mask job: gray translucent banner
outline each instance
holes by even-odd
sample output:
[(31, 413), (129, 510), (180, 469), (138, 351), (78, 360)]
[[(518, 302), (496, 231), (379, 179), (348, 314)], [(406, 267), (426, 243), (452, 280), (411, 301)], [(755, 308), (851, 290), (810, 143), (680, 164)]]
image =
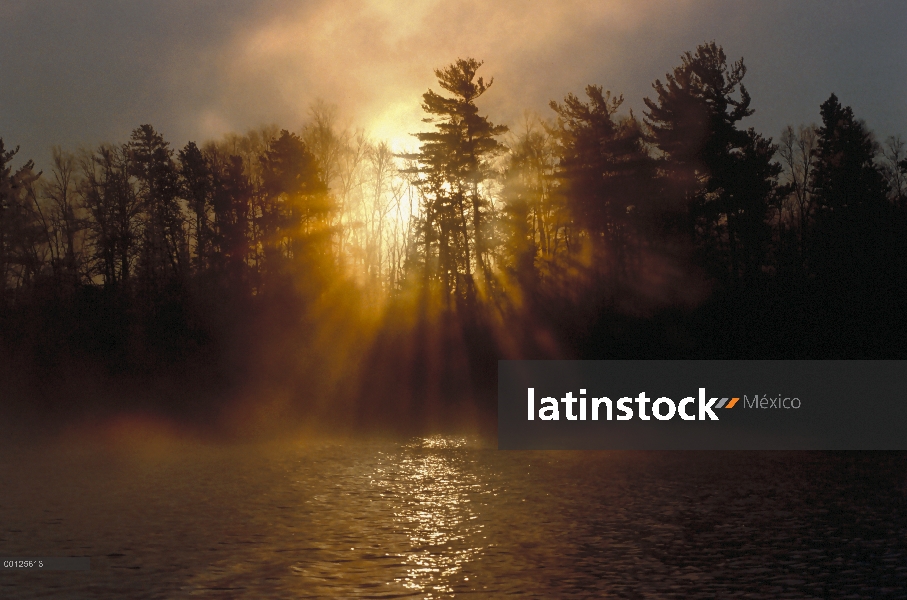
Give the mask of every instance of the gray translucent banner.
[(907, 450), (907, 361), (498, 361), (498, 448), (503, 449), (797, 450)]

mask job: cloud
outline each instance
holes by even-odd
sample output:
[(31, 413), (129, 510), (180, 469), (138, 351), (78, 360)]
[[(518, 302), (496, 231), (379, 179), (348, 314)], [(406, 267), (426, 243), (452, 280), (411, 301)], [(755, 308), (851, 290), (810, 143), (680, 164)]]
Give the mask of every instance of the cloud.
[(818, 120), (818, 104), (834, 91), (882, 134), (907, 132), (907, 64), (890, 58), (907, 56), (907, 37), (897, 33), (907, 19), (894, 3), (870, 2), (857, 9), (846, 3), (716, 0), (439, 1), (341, 0), (234, 0), (129, 2), (110, 0), (37, 1), (5, 4), (0, 9), (0, 71), (5, 75), (0, 94), (0, 136), (40, 160), (53, 142), (69, 146), (124, 140), (135, 126), (149, 121), (177, 146), (271, 123), (297, 130), (307, 118), (308, 108), (318, 97), (339, 106), (341, 115), (379, 137), (412, 143), (406, 134), (421, 128), (421, 94), (437, 84), (432, 71), (467, 55), (486, 61), (481, 74), (496, 81), (479, 104), (494, 123), (515, 123), (526, 107), (548, 115), (547, 103), (594, 82), (626, 97), (626, 106), (639, 113), (654, 81), (678, 64), (680, 53), (712, 38), (724, 46), (730, 58), (744, 56), (750, 69), (746, 79), (757, 112), (749, 124), (773, 136), (786, 124)]
[[(615, 51), (603, 54), (585, 51), (590, 40), (606, 40), (641, 27), (658, 3), (587, 1), (555, 4), (548, 2), (442, 2), (435, 0), (405, 4), (383, 0), (341, 0), (305, 4), (295, 11), (275, 13), (255, 27), (244, 29), (219, 48), (214, 64), (219, 74), (213, 84), (218, 91), (196, 110), (201, 114), (219, 114), (235, 127), (255, 121), (276, 120), (295, 128), (305, 119), (309, 104), (317, 97), (338, 104), (342, 112), (380, 137), (392, 137), (402, 142), (408, 133), (421, 128), (420, 96), (436, 82), (432, 71), (467, 55), (487, 60), (483, 75), (496, 77), (498, 83), (484, 100), (504, 118), (517, 116), (525, 107), (526, 99), (542, 108), (552, 96), (552, 90), (581, 79), (594, 62), (598, 67), (626, 60)], [(188, 71), (176, 74), (175, 86), (184, 87), (199, 74)]]

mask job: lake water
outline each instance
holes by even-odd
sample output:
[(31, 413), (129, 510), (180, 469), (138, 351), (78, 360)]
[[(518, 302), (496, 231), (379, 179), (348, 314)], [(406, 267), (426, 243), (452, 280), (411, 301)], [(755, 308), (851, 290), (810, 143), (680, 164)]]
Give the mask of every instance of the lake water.
[(90, 572), (0, 572), (0, 598), (164, 598), (187, 597), (262, 598), (538, 597), (543, 598), (907, 598), (907, 458), (904, 454), (748, 453), (506, 452), (472, 438), (436, 436), (400, 442), (338, 443), (262, 447), (196, 448), (116, 455), (98, 451), (58, 452), (53, 462), (41, 451), (5, 450), (0, 468), (0, 554), (7, 556), (91, 556)]

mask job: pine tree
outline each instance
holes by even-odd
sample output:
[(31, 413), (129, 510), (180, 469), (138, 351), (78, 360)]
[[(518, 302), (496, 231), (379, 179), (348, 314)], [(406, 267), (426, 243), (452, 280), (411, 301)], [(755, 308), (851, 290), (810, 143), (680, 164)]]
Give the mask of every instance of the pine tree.
[(861, 121), (856, 120), (851, 107), (843, 107), (833, 93), (821, 106), (822, 125), (817, 131), (816, 163), (811, 182), (817, 205), (812, 262), (814, 269), (829, 275), (848, 277), (877, 270), (886, 260), (885, 254), (893, 241), (894, 232), (890, 231), (892, 208), (887, 198), (888, 186), (880, 167), (874, 162), (879, 149), (872, 135)]
[(211, 236), (211, 261), (212, 267), (217, 275), (225, 275), (234, 292), (247, 289), (248, 285), (250, 246), (251, 186), (241, 157), (232, 154), (224, 160), (215, 154), (208, 159), (211, 165), (213, 191), (211, 201), (213, 220)]
[[(752, 114), (749, 95), (742, 83), (746, 70), (742, 59), (729, 66), (722, 48), (713, 42), (698, 47), (695, 54), (688, 52), (682, 56), (682, 64), (669, 74), (665, 84), (658, 80), (652, 85), (657, 93), (657, 101), (646, 98), (646, 121), (651, 130), (651, 141), (661, 150), (664, 179), (674, 201), (687, 206), (689, 229), (707, 264), (716, 270), (717, 275), (729, 276), (733, 280), (755, 276), (763, 259), (767, 213), (782, 168), (771, 160), (776, 147), (752, 130), (741, 130), (736, 126), (739, 121)], [(739, 85), (739, 98), (734, 96)]]
[(453, 96), (447, 98), (431, 90), (424, 94), (422, 108), (429, 116), (423, 121), (435, 124), (435, 131), (415, 134), (421, 143), (419, 154), (413, 156), (417, 161), (424, 201), (421, 225), (421, 237), (427, 265), (431, 264), (430, 255), (437, 253), (437, 268), (447, 301), (452, 293), (468, 298), (474, 294), (473, 271), (481, 271), (486, 287), (491, 283), (490, 251), (491, 247), (488, 225), (492, 218), (492, 204), (481, 187), (493, 174), (488, 160), (504, 151), (504, 146), (494, 138), (507, 132), (507, 127), (492, 124), (486, 117), (479, 115), (475, 102), (493, 83), (475, 75), (483, 62), (470, 58), (459, 60), (443, 69), (434, 71), (440, 86)]
[(883, 204), (887, 188), (884, 177), (875, 161), (878, 147), (872, 135), (860, 121), (856, 120), (851, 107), (843, 107), (833, 93), (820, 107), (823, 125), (818, 129), (817, 163), (813, 173), (812, 183), (821, 210), (825, 212), (855, 210), (862, 206)]
[(214, 191), (211, 168), (208, 160), (194, 142), (190, 142), (178, 153), (180, 178), (182, 190), (182, 195), (186, 200), (194, 218), (193, 228), (195, 239), (194, 249), (195, 253), (194, 264), (196, 272), (203, 272), (209, 265), (213, 231), (212, 233), (209, 213), (211, 209), (212, 197)]
[(598, 262), (605, 262), (603, 270), (618, 275), (626, 272), (634, 243), (633, 220), (651, 197), (650, 182), (655, 173), (653, 162), (648, 153), (641, 125), (633, 116), (618, 118), (616, 114), (623, 101), (622, 97), (613, 97), (598, 85), (585, 88), (589, 101), (585, 103), (570, 93), (562, 104), (552, 101), (550, 106), (559, 116), (554, 130), (559, 149), (558, 177), (561, 183), (561, 193), (565, 196), (576, 225), (592, 239)]
[(126, 147), (129, 157), (129, 174), (135, 178), (137, 187), (136, 192), (143, 206), (143, 229), (140, 265), (142, 273), (142, 284), (150, 289), (160, 289), (162, 285), (172, 283), (182, 275), (188, 259), (188, 241), (185, 229), (184, 214), (178, 200), (180, 193), (178, 173), (169, 144), (152, 126), (146, 124), (135, 129)]
[(283, 129), (278, 138), (272, 140), (261, 159), (264, 192), (267, 200), (262, 218), (264, 239), (271, 249), (281, 256), (289, 259), (302, 257), (304, 252), (309, 256), (323, 256), (331, 251), (328, 227), (332, 208), (318, 163), (301, 138)]

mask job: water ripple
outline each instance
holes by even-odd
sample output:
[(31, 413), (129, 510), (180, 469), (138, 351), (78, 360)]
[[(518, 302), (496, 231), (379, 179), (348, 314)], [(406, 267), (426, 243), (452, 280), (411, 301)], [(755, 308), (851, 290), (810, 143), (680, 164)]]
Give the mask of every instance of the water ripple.
[(8, 460), (0, 464), (4, 493), (0, 498), (0, 553), (7, 555), (91, 555), (91, 572), (5, 573), (0, 583), (1, 597), (40, 598), (55, 596), (153, 598), (189, 597), (224, 598), (443, 598), (463, 595), (578, 598), (612, 596), (633, 598), (796, 597), (907, 598), (907, 495), (902, 487), (907, 466), (906, 454), (498, 452), (469, 437), (433, 436), (400, 443), (333, 444), (267, 450), (251, 448), (189, 453), (151, 460), (113, 461), (102, 457)]

